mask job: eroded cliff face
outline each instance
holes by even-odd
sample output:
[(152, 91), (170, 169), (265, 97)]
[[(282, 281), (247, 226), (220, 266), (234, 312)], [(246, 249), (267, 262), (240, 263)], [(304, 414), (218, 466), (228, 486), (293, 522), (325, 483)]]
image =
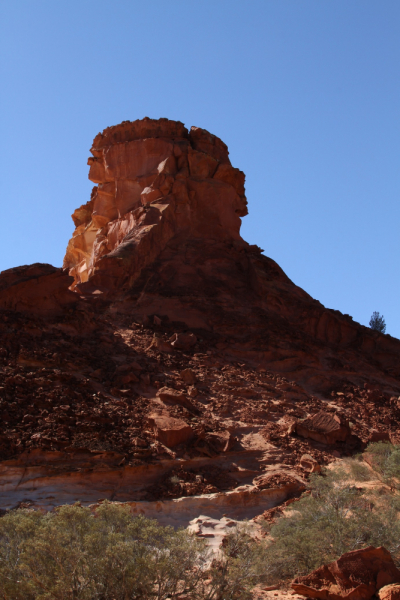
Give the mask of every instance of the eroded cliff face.
[(338, 457), (358, 452), (370, 439), (400, 439), (400, 341), (356, 324), (351, 317), (326, 308), (293, 283), (274, 261), (240, 237), (240, 220), (247, 212), (243, 173), (230, 165), (226, 144), (201, 128), (187, 129), (177, 121), (145, 119), (108, 128), (93, 141), (89, 176), (96, 185), (89, 202), (73, 212), (76, 229), (67, 247), (63, 270), (37, 264), (8, 270), (0, 274), (0, 509), (23, 505), (47, 507), (78, 500), (91, 504), (105, 498), (132, 503), (132, 510), (174, 522), (177, 507), (186, 517), (178, 523), (185, 524), (201, 513), (214, 517), (250, 518), (298, 493), (309, 473)]
[[(141, 321), (157, 316), (167, 323), (179, 322), (188, 328), (212, 332), (219, 335), (221, 344), (229, 347), (232, 354), (284, 372), (296, 370), (298, 380), (326, 392), (339, 377), (349, 378), (347, 364), (353, 364), (355, 373), (377, 368), (397, 377), (400, 373), (398, 363), (399, 343), (388, 336), (380, 336), (352, 321), (351, 317), (325, 308), (288, 279), (276, 263), (262, 254), (262, 250), (245, 242), (240, 236), (241, 217), (247, 214), (243, 172), (231, 166), (226, 145), (218, 138), (203, 129), (192, 127), (189, 133), (182, 123), (165, 119), (153, 120), (147, 118), (140, 121), (128, 122), (109, 128), (95, 137), (91, 151), (89, 178), (98, 185), (93, 189), (91, 200), (74, 212), (75, 231), (68, 245), (64, 266), (74, 279), (71, 288), (87, 299), (101, 296), (112, 304), (113, 310)], [(337, 355), (337, 348), (341, 350), (341, 359)]]
[(95, 138), (91, 150), (89, 179), (98, 185), (93, 189), (90, 201), (76, 210), (72, 216), (76, 229), (69, 243), (63, 265), (74, 278), (73, 288), (89, 280), (107, 293), (127, 283), (133, 284), (143, 268), (152, 263), (171, 240), (177, 236), (204, 241), (215, 240), (240, 240), (240, 217), (247, 214), (243, 172), (231, 166), (226, 145), (217, 137), (200, 128), (192, 127), (189, 133), (181, 122), (146, 119), (109, 128)]

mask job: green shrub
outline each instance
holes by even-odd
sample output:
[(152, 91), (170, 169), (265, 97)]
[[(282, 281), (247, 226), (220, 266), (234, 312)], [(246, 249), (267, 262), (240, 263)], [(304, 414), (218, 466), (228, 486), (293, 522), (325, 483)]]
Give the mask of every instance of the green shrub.
[(369, 325), (371, 329), (378, 331), (382, 333), (385, 333), (386, 329), (386, 325), (385, 321), (384, 316), (379, 313), (378, 311), (374, 311), (369, 322)]
[(353, 459), (349, 460), (345, 463), (349, 470), (350, 478), (354, 479), (357, 482), (364, 482), (369, 481), (374, 478), (374, 475), (368, 467), (363, 460), (362, 456), (358, 456)]
[(326, 470), (320, 475), (311, 475), (310, 480), (309, 492), (293, 505), (293, 511), (281, 517), (271, 529), (270, 533), (272, 540), (268, 548), (267, 555), (268, 564), (272, 565), (269, 581), (274, 582), (305, 574), (324, 564), (331, 562), (346, 552), (370, 545), (385, 546), (392, 554), (396, 562), (400, 565), (400, 523), (398, 517), (400, 502), (398, 494), (390, 494), (378, 499), (372, 491), (367, 493), (348, 482), (353, 474), (340, 469)]
[(261, 581), (274, 583), (308, 573), (323, 564), (333, 561), (346, 552), (369, 545), (383, 546), (391, 552), (396, 564), (400, 566), (400, 494), (397, 488), (400, 477), (400, 447), (380, 442), (369, 446), (367, 450), (379, 481), (390, 482), (391, 488), (374, 486), (358, 487), (353, 482), (373, 480), (374, 475), (360, 457), (344, 461), (344, 468), (326, 469), (320, 474), (311, 475), (307, 492), (271, 527), (268, 544), (253, 540), (246, 524), (234, 527), (217, 554), (212, 554), (205, 541), (186, 531), (161, 526), (154, 520), (131, 516), (129, 506), (105, 502), (94, 512), (79, 505), (65, 506), (46, 514), (24, 509), (10, 512), (0, 519), (0, 598), (7, 600), (163, 600), (184, 597), (188, 600), (250, 600), (252, 588)]
[(400, 446), (394, 445), (389, 442), (379, 442), (370, 444), (365, 451), (372, 456), (373, 467), (380, 475), (383, 481), (392, 487), (398, 489), (400, 484)]
[(0, 597), (9, 600), (162, 600), (183, 596), (195, 600), (243, 600), (250, 597), (250, 590), (261, 578), (265, 563), (265, 550), (248, 537), (244, 527), (235, 528), (227, 539), (223, 550), (214, 558), (204, 541), (184, 530), (175, 531), (172, 527), (162, 527), (154, 520), (130, 515), (128, 506), (103, 502), (94, 516), (90, 510), (77, 505), (59, 507), (55, 512), (44, 515), (34, 511), (22, 510), (12, 511), (0, 519)]
[(249, 534), (246, 524), (234, 528), (233, 532), (225, 537), (221, 554), (213, 560), (209, 574), (209, 582), (199, 597), (210, 600), (218, 599), (223, 600), (240, 599), (245, 600), (253, 598), (251, 591), (257, 583), (268, 580), (268, 564), (266, 560), (266, 551), (264, 543), (254, 540)]

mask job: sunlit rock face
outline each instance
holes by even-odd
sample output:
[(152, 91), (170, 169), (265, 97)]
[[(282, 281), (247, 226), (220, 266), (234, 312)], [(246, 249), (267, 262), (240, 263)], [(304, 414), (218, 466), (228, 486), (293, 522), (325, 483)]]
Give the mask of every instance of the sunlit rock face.
[(173, 238), (197, 239), (206, 242), (212, 240), (241, 240), (239, 232), (242, 218), (248, 213), (244, 187), (245, 173), (231, 166), (227, 147), (220, 139), (203, 129), (192, 127), (190, 133), (182, 123), (165, 119), (154, 120), (146, 118), (108, 128), (95, 137), (91, 150), (89, 179), (95, 183), (89, 202), (77, 209), (72, 216), (76, 227), (68, 246), (63, 265), (74, 278), (73, 289), (78, 285), (93, 280), (93, 285), (108, 290), (120, 286), (128, 280), (132, 284), (145, 266), (153, 261)]

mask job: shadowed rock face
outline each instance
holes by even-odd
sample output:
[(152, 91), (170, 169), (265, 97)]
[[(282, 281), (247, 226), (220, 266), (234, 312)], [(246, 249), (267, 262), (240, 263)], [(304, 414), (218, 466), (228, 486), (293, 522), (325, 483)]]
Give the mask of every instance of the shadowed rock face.
[(30, 311), (45, 316), (61, 315), (67, 307), (73, 309), (80, 299), (67, 288), (73, 282), (70, 276), (64, 271), (47, 264), (36, 263), (31, 265), (13, 268), (0, 273), (0, 309), (6, 309), (20, 311)]

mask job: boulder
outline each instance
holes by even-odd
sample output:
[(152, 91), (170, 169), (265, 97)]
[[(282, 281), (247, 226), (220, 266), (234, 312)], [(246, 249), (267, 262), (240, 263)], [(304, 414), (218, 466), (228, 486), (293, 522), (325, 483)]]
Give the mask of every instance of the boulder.
[(337, 414), (328, 413), (321, 410), (319, 412), (303, 421), (298, 421), (296, 424), (296, 433), (305, 438), (309, 438), (321, 443), (331, 445), (337, 442), (344, 442), (351, 436), (351, 430), (347, 421)]
[(217, 432), (213, 432), (207, 433), (205, 437), (205, 441), (211, 445), (217, 452), (226, 452), (230, 450), (235, 443), (235, 439), (229, 431), (221, 431)]
[(276, 472), (264, 473), (254, 478), (253, 483), (259, 490), (274, 489), (284, 490), (289, 496), (304, 490), (305, 488), (304, 482), (283, 471), (274, 471)]
[(192, 333), (175, 333), (169, 340), (173, 347), (182, 350), (188, 350), (196, 344), (197, 340), (196, 336)]
[(390, 433), (387, 431), (371, 430), (370, 436), (368, 441), (371, 443), (373, 442), (386, 441), (390, 442)]
[(172, 448), (182, 443), (190, 441), (194, 434), (192, 428), (188, 423), (181, 419), (174, 418), (169, 416), (157, 415), (153, 414), (148, 417), (149, 424), (153, 429), (155, 437), (166, 446)]
[(196, 382), (196, 376), (193, 370), (189, 368), (188, 368), (181, 371), (180, 376), (181, 380), (185, 383), (189, 385), (194, 385)]
[(300, 460), (300, 466), (304, 468), (307, 471), (311, 473), (319, 472), (321, 471), (321, 467), (317, 461), (309, 454), (303, 454)]
[(197, 410), (193, 403), (188, 399), (186, 395), (175, 389), (167, 387), (161, 387), (156, 395), (163, 402), (172, 405), (179, 405), (184, 407), (193, 412), (197, 412)]
[(396, 567), (390, 553), (383, 547), (376, 548), (371, 546), (367, 548), (346, 553), (335, 562), (322, 566), (306, 576), (296, 578), (292, 583), (292, 589), (298, 594), (311, 598), (317, 598), (321, 600), (340, 600), (346, 598), (346, 600), (370, 600), (382, 587), (395, 583), (400, 583), (400, 572)]
[(398, 584), (390, 584), (381, 588), (378, 593), (378, 596), (380, 600), (400, 600), (400, 585)]

